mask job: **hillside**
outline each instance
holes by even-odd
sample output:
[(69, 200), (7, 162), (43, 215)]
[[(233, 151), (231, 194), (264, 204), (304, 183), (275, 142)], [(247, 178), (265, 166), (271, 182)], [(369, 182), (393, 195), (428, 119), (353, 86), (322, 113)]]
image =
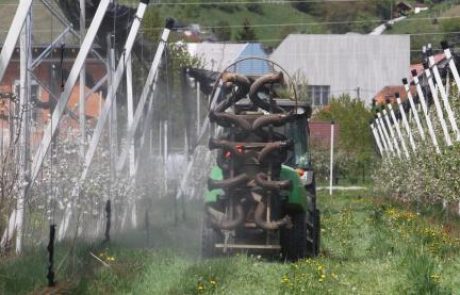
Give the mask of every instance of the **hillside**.
[(448, 40), (452, 45), (457, 46), (460, 42), (460, 8), (459, 1), (447, 1), (433, 6), (432, 6), (430, 10), (412, 16), (396, 24), (385, 32), (387, 34), (411, 34), (411, 42), (412, 58), (413, 62), (420, 62), (420, 53), (422, 46), (432, 42), (434, 49), (439, 49), (439, 44), (441, 40)]
[[(392, 1), (386, 0), (384, 1), (365, 1), (343, 2), (339, 1), (319, 3), (313, 2), (294, 2), (284, 1), (273, 3), (257, 1), (250, 4), (229, 4), (225, 2), (214, 1), (210, 3), (189, 1), (176, 4), (150, 5), (149, 14), (155, 14), (157, 18), (173, 17), (185, 24), (199, 24), (203, 30), (213, 31), (224, 40), (243, 41), (248, 39), (241, 36), (241, 32), (245, 25), (254, 31), (253, 38), (269, 46), (276, 46), (284, 37), (290, 33), (345, 33), (349, 32), (368, 33), (383, 20), (389, 19)], [(158, 30), (158, 26), (147, 25), (146, 31)], [(126, 0), (125, 4), (135, 5), (134, 1)]]

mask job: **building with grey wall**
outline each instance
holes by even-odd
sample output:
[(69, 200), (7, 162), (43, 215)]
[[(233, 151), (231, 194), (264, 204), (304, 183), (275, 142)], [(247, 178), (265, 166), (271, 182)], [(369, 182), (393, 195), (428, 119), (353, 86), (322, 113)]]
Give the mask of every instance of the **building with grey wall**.
[(364, 100), (368, 106), (375, 94), (385, 86), (401, 84), (401, 79), (409, 75), (410, 57), (410, 35), (380, 35), (376, 36), (355, 34), (335, 35), (315, 35), (291, 34), (285, 38), (272, 54), (270, 58), (284, 67), (289, 74), (295, 76), (301, 81), (307, 81), (309, 96), (315, 106), (327, 104), (332, 97), (337, 97), (344, 94)]

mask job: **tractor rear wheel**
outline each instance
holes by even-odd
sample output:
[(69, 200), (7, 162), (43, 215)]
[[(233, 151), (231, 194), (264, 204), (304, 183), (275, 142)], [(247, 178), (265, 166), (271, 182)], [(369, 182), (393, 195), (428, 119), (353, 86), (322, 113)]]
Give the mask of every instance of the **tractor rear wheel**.
[(320, 223), (320, 212), (317, 208), (313, 211), (309, 211), (309, 215), (307, 223), (307, 253), (306, 253), (308, 257), (315, 257), (319, 255), (320, 251), (320, 232), (321, 228)]
[(283, 227), (280, 231), (280, 239), (282, 251), (282, 256), (284, 260), (291, 261), (296, 261), (306, 257), (307, 236), (306, 225), (306, 216), (305, 212), (297, 212), (290, 214), (292, 221), (293, 227), (289, 229)]

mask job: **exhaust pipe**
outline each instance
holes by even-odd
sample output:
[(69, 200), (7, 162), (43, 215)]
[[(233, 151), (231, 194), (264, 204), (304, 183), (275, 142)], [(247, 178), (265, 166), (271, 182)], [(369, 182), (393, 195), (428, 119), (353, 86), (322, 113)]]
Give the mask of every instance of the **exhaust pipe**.
[(244, 220), (244, 211), (241, 203), (237, 203), (234, 207), (235, 217), (232, 219), (227, 219), (226, 215), (222, 212), (215, 209), (210, 206), (206, 206), (206, 210), (208, 214), (211, 218), (210, 219), (211, 224), (220, 229), (227, 230), (231, 230), (235, 228), (241, 224)]

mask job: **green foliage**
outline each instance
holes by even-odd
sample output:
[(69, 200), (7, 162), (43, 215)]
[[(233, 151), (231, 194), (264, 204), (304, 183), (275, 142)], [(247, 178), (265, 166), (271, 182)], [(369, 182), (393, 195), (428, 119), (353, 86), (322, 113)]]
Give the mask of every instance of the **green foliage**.
[(229, 23), (228, 22), (223, 20), (219, 20), (216, 24), (216, 25), (212, 30), (216, 37), (219, 41), (227, 41), (231, 40), (232, 34), (232, 30)]
[(442, 200), (452, 201), (459, 200), (460, 184), (458, 177), (460, 162), (459, 158), (460, 150), (460, 145), (456, 144), (452, 147), (447, 149), (441, 154), (437, 154), (432, 146), (420, 146), (416, 155), (409, 160), (401, 159), (384, 160), (376, 171), (374, 176), (375, 190), (383, 194), (407, 201), (419, 201), (433, 203)]
[[(337, 193), (332, 196), (319, 194), (322, 217), (322, 251), (320, 257), (291, 263), (264, 260), (257, 257), (242, 255), (202, 261), (197, 261), (201, 207), (198, 203), (188, 204), (189, 216), (194, 217), (176, 226), (168, 206), (172, 206), (171, 200), (161, 199), (152, 208), (151, 244), (145, 244), (145, 228), (115, 238), (113, 243), (103, 248), (93, 245), (77, 244), (74, 256), (76, 263), (71, 267), (72, 258), (65, 260), (62, 268), (57, 271), (58, 281), (57, 291), (66, 294), (240, 294), (442, 294), (450, 294), (458, 289), (460, 282), (458, 275), (460, 241), (446, 234), (440, 226), (434, 225), (412, 211), (391, 205), (388, 201), (380, 200), (380, 207), (362, 190), (351, 195), (347, 193)], [(18, 258), (8, 258), (0, 260), (0, 294), (43, 294), (45, 289), (46, 254), (44, 247), (40, 250), (34, 250)], [(57, 261), (60, 262), (69, 246), (65, 244), (57, 244)], [(109, 265), (105, 266), (89, 254), (89, 251)], [(444, 247), (449, 250), (438, 251)]]
[(160, 37), (161, 31), (164, 26), (164, 21), (160, 15), (159, 10), (155, 9), (148, 9), (145, 14), (142, 22), (145, 33), (146, 38), (156, 42), (159, 38)]
[(363, 101), (357, 99), (353, 99), (349, 96), (344, 95), (336, 99), (333, 99), (330, 104), (315, 115), (314, 120), (329, 121), (334, 120), (340, 127), (340, 133), (339, 146), (348, 153), (359, 155), (366, 155), (373, 152), (373, 144), (372, 135), (369, 129), (369, 122), (372, 118), (372, 115), (369, 109), (365, 106)]
[(263, 15), (264, 13), (263, 6), (259, 4), (255, 3), (250, 3), (252, 4), (247, 4), (246, 6), (248, 10), (248, 11), (252, 12), (256, 14)]
[[(314, 116), (313, 120), (331, 122), (333, 119), (340, 129), (339, 136), (339, 140), (335, 148), (335, 170), (340, 178), (347, 178), (351, 183), (355, 183), (360, 179), (364, 178), (368, 174), (375, 156), (374, 145), (372, 135), (369, 129), (369, 122), (372, 117), (370, 110), (365, 106), (363, 102), (357, 99), (353, 99), (348, 96), (342, 96), (337, 99), (333, 99), (329, 105), (321, 110)], [(314, 160), (317, 170), (317, 175), (327, 177), (328, 173), (329, 159), (329, 147), (319, 146), (314, 145), (313, 154)]]
[(447, 19), (441, 20), (440, 24), (442, 29), (442, 31), (446, 33), (445, 37), (444, 35), (445, 40), (449, 40), (451, 43), (456, 44), (460, 41), (460, 38), (458, 34), (451, 34), (448, 32), (459, 32), (460, 30), (460, 22), (456, 18), (454, 19)]
[(256, 34), (254, 30), (251, 26), (250, 21), (246, 18), (243, 23), (243, 28), (238, 32), (236, 37), (237, 41), (253, 41), (257, 40)]

